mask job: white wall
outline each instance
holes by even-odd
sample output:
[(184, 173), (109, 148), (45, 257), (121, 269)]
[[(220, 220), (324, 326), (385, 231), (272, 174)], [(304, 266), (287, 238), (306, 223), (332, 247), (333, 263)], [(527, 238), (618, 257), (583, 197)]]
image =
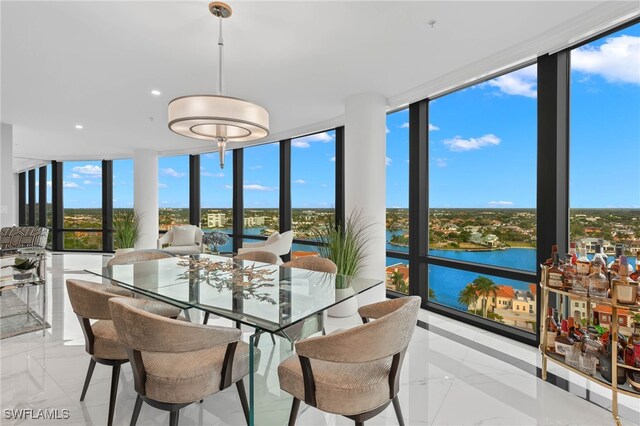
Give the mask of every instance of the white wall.
[[(364, 219), (372, 224), (369, 241), (366, 253), (365, 264), (360, 276), (373, 279), (385, 280), (386, 245), (385, 230), (386, 208), (386, 98), (378, 93), (364, 93), (349, 97), (345, 103), (345, 209), (347, 217), (352, 211), (361, 211)], [(358, 296), (360, 306), (373, 302), (383, 300), (386, 294), (385, 285), (383, 284)]]
[(0, 227), (15, 225), (17, 224), (17, 181), (16, 174), (13, 173), (13, 128), (11, 124), (0, 123), (0, 138)]
[(158, 181), (158, 152), (151, 150), (136, 150), (134, 153), (134, 209), (139, 217), (139, 235), (135, 245), (135, 250), (146, 249), (152, 249), (157, 247), (157, 240), (159, 236)]

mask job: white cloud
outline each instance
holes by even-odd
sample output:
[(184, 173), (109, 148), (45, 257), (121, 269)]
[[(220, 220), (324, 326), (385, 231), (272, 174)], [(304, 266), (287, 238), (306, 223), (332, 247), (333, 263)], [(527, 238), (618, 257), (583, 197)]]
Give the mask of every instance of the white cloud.
[(300, 184), (304, 184), (307, 182), (301, 179), (296, 179), (298, 180), (294, 180), (293, 183)]
[(73, 182), (63, 181), (63, 187), (66, 188), (81, 188), (77, 183)]
[(609, 82), (623, 83), (640, 84), (640, 36), (621, 35), (621, 36), (607, 38), (603, 44), (599, 46), (591, 46), (587, 45), (574, 50), (571, 55), (571, 65), (572, 69), (586, 73), (599, 75)]
[(93, 183), (89, 180), (84, 180), (83, 183), (86, 184), (90, 184)]
[(171, 168), (164, 168), (160, 170), (163, 175), (179, 178), (185, 176), (185, 173), (179, 172)]
[(263, 167), (260, 165), (256, 165), (254, 166), (250, 166), (249, 169), (254, 170), (260, 169)]
[(442, 168), (446, 167), (448, 163), (447, 162), (447, 158), (434, 158), (435, 161), (437, 166)]
[(76, 173), (73, 173), (69, 175), (68, 178), (73, 179), (81, 179), (82, 177), (82, 176)]
[(225, 187), (223, 188), (228, 189), (233, 189), (233, 186), (231, 185), (227, 185), (229, 184), (223, 186)]
[(401, 128), (409, 128), (410, 126), (409, 122), (405, 122), (401, 124), (400, 127)]
[(46, 184), (47, 187), (50, 188), (52, 187), (52, 181), (47, 181)]
[(321, 187), (325, 188), (328, 186), (325, 184), (321, 184)]
[(486, 83), (490, 86), (496, 87), (503, 93), (509, 95), (517, 95), (532, 98), (537, 98), (537, 70), (535, 65), (530, 66), (490, 80)]
[(102, 175), (102, 170), (100, 166), (92, 165), (85, 165), (83, 166), (79, 166), (73, 167), (73, 171), (77, 172), (83, 175), (89, 175), (94, 177), (98, 177)]
[(334, 162), (336, 161), (336, 157), (334, 156), (332, 156), (329, 160), (330, 162)]
[(476, 150), (486, 146), (495, 146), (500, 144), (501, 140), (500, 138), (493, 134), (487, 134), (478, 138), (474, 138), (464, 139), (459, 136), (455, 136), (454, 138), (445, 140), (443, 141), (444, 145), (448, 147), (452, 151), (459, 152), (463, 151)]
[(392, 161), (392, 160), (389, 156), (385, 157), (385, 165), (387, 166), (391, 165)]
[(163, 189), (168, 187), (168, 185), (164, 183), (158, 183), (158, 187), (159, 189)]
[(515, 203), (511, 201), (490, 201), (488, 204), (492, 206), (511, 206)]
[(429, 131), (436, 131), (441, 129), (437, 126), (431, 123), (429, 123), (428, 128)]
[(386, 127), (386, 132), (387, 134), (391, 132), (390, 131), (388, 127)]
[(224, 173), (221, 172), (217, 173), (212, 173), (208, 171), (204, 170), (201, 171), (201, 176), (208, 177), (216, 177), (220, 178), (225, 176)]
[(301, 148), (310, 148), (310, 143), (315, 142), (320, 142), (325, 143), (330, 142), (334, 140), (334, 136), (329, 134), (327, 131), (295, 139), (293, 139), (291, 143), (292, 147)]
[(243, 187), (245, 190), (260, 191), (274, 191), (277, 189), (276, 188), (264, 186), (259, 184), (244, 184)]

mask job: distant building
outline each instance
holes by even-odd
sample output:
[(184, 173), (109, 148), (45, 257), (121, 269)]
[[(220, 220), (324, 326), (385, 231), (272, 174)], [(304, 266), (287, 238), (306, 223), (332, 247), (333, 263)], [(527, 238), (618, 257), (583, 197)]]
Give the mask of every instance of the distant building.
[(225, 214), (223, 213), (208, 213), (207, 216), (207, 227), (212, 228), (217, 228), (224, 227), (226, 219)]
[(488, 234), (488, 235), (484, 237), (484, 244), (485, 244), (489, 247), (495, 247), (498, 243), (498, 238), (496, 235), (492, 234)]
[(244, 227), (247, 228), (251, 227), (264, 226), (266, 218), (267, 217), (257, 216), (255, 217), (250, 217), (244, 218)]

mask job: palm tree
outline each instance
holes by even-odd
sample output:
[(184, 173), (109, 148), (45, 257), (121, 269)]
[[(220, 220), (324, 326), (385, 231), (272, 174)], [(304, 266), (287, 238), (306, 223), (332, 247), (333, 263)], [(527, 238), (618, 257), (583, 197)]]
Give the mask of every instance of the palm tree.
[(390, 280), (396, 291), (402, 292), (404, 293), (408, 293), (408, 289), (406, 287), (406, 283), (404, 279), (403, 274), (401, 273), (396, 269), (390, 276)]
[(428, 299), (434, 301), (432, 300), (436, 300), (436, 294), (433, 288), (429, 287), (428, 292)]
[(458, 303), (467, 307), (471, 306), (476, 304), (478, 298), (478, 294), (476, 289), (474, 285), (470, 283), (461, 290), (458, 297)]
[(491, 279), (482, 276), (478, 276), (472, 283), (478, 295), (482, 297), (483, 303), (483, 317), (487, 318), (487, 310), (488, 306), (487, 299), (492, 293), (495, 297), (497, 295), (498, 287)]

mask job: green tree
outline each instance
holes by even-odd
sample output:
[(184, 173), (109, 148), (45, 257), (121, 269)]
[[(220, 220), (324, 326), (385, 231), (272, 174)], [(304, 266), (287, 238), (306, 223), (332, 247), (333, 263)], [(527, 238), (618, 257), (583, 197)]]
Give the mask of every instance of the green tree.
[(436, 300), (436, 294), (433, 288), (429, 287), (428, 292), (428, 299), (432, 301)]
[(390, 276), (390, 280), (396, 291), (401, 292), (407, 294), (408, 292), (408, 287), (406, 283), (402, 274), (397, 270), (395, 270)]
[(472, 305), (476, 304), (478, 298), (478, 294), (476, 289), (473, 284), (467, 284), (460, 292), (458, 298), (458, 303), (467, 307), (468, 308)]
[(492, 293), (495, 297), (498, 290), (498, 286), (490, 279), (482, 276), (478, 276), (472, 283), (478, 294), (482, 299), (483, 317), (487, 318), (488, 298)]

